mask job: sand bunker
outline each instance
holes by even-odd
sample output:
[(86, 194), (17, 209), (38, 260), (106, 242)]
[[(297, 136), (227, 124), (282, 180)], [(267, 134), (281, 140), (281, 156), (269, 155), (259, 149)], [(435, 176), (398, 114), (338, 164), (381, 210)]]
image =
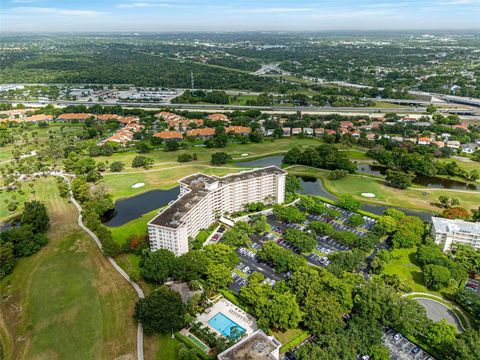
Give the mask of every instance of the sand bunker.
[(240, 155), (243, 157), (250, 155), (248, 153), (244, 153)]
[(373, 198), (377, 196), (376, 195), (372, 193), (361, 193), (361, 196), (369, 198)]
[(146, 184), (144, 183), (136, 183), (130, 187), (136, 189), (142, 187)]

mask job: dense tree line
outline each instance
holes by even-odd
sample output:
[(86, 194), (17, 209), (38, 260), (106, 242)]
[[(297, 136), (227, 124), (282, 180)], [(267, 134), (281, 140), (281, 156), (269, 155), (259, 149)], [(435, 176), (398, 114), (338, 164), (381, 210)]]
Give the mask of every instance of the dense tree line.
[(23, 212), (19, 222), (19, 226), (15, 226), (7, 230), (0, 233), (0, 279), (11, 273), (15, 266), (17, 259), (34, 254), (47, 244), (48, 240), (45, 233), (49, 227), (49, 218), (45, 204), (36, 200), (25, 203)]
[(297, 147), (293, 148), (286, 153), (283, 159), (283, 164), (293, 165), (297, 164), (310, 166), (330, 170), (334, 170), (338, 169), (345, 170), (351, 173), (355, 172), (356, 168), (354, 164), (349, 159), (347, 154), (341, 152), (336, 148), (331, 145), (326, 144), (316, 147), (308, 147), (303, 150)]

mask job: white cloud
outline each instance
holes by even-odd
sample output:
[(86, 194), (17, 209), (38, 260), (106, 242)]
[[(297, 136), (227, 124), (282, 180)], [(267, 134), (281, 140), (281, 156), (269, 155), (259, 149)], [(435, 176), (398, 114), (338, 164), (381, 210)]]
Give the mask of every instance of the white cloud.
[(93, 16), (100, 15), (103, 13), (98, 11), (86, 10), (67, 9), (59, 8), (37, 7), (16, 7), (11, 9), (12, 12), (20, 14), (45, 15), (68, 16)]

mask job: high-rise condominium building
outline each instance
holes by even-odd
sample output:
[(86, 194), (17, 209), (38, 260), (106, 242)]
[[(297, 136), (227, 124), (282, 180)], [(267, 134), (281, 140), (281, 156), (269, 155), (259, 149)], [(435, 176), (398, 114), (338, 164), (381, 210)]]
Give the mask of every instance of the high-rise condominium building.
[(462, 220), (454, 220), (436, 217), (432, 217), (432, 221), (433, 225), (431, 230), (435, 243), (441, 246), (443, 251), (449, 250), (456, 244), (468, 245), (476, 249), (480, 249), (480, 223), (475, 223)]
[(180, 180), (180, 197), (148, 223), (149, 238), (151, 250), (168, 249), (178, 256), (189, 251), (189, 237), (195, 237), (201, 229), (207, 228), (225, 213), (234, 213), (244, 209), (245, 204), (256, 202), (262, 202), (268, 204), (276, 204), (283, 203), (285, 199), (285, 190), (286, 172), (275, 166), (252, 170), (220, 177), (197, 174), (191, 175)]

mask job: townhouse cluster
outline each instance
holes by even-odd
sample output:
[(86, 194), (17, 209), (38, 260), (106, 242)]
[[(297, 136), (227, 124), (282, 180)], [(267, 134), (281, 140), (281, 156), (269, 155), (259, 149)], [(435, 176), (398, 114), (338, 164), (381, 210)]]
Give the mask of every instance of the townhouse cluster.
[(103, 143), (109, 142), (113, 142), (122, 145), (126, 144), (134, 139), (134, 134), (141, 131), (145, 127), (140, 124), (140, 120), (139, 117), (133, 116), (123, 116), (112, 114), (97, 115), (97, 119), (102, 121), (115, 120), (119, 122), (125, 126), (119, 129), (113, 134), (104, 140), (103, 139)]
[(53, 120), (53, 116), (44, 114), (33, 114), (37, 110), (28, 108), (26, 109), (14, 109), (10, 110), (0, 111), (0, 123), (14, 122), (17, 123), (29, 123), (48, 122)]
[[(321, 137), (328, 135), (350, 135), (355, 139), (359, 139), (362, 132), (365, 132), (366, 139), (372, 141), (383, 138), (388, 139), (394, 142), (402, 142), (406, 141), (420, 145), (434, 145), (440, 148), (447, 147), (468, 154), (473, 154), (476, 150), (480, 149), (480, 139), (473, 143), (462, 143), (456, 140), (451, 139), (452, 135), (448, 133), (437, 134), (433, 133), (428, 136), (421, 135), (421, 131), (417, 131), (418, 137), (405, 137), (397, 135), (381, 134), (378, 131), (382, 125), (389, 126), (393, 126), (398, 124), (413, 125), (421, 129), (426, 129), (434, 124), (431, 120), (427, 121), (418, 117), (402, 117), (398, 122), (388, 121), (382, 117), (367, 120), (363, 119), (355, 120), (355, 123), (351, 121), (340, 121), (338, 128), (334, 129), (322, 127), (313, 128), (307, 127), (301, 128), (281, 127), (284, 138), (297, 135)], [(459, 129), (469, 133), (467, 124), (449, 125), (450, 129)], [(273, 129), (264, 129), (264, 136), (272, 136), (275, 130)], [(279, 119), (280, 126), (289, 119)], [(332, 121), (324, 121), (323, 124), (328, 125)]]
[[(167, 130), (155, 133), (154, 136), (166, 141), (182, 141), (184, 137), (188, 137), (199, 138), (205, 140), (215, 135), (215, 128), (205, 126), (205, 120), (201, 119), (188, 119), (180, 115), (173, 113), (164, 111), (156, 114), (156, 117), (166, 122), (170, 130)], [(242, 126), (230, 126), (230, 119), (224, 114), (215, 113), (207, 116), (207, 119), (213, 121), (220, 121), (227, 125), (225, 128), (226, 133), (232, 133), (240, 135), (247, 135), (251, 132), (251, 128)]]
[[(366, 132), (366, 139), (374, 141), (377, 137), (373, 131), (380, 128), (381, 124), (385, 123), (385, 118), (375, 118), (370, 121), (363, 119), (357, 120), (355, 125), (352, 121), (340, 121), (338, 129), (333, 129), (322, 127), (318, 127), (314, 128), (308, 127), (301, 128), (297, 127), (282, 127), (283, 136), (288, 137), (298, 135), (321, 137), (328, 135), (336, 136), (337, 134), (344, 135), (350, 134), (354, 138), (360, 138), (362, 130)], [(275, 130), (273, 129), (264, 129), (264, 136), (272, 136)], [(279, 124), (283, 125), (283, 124), (288, 119), (279, 119)], [(323, 124), (328, 125), (332, 121), (324, 121)]]

